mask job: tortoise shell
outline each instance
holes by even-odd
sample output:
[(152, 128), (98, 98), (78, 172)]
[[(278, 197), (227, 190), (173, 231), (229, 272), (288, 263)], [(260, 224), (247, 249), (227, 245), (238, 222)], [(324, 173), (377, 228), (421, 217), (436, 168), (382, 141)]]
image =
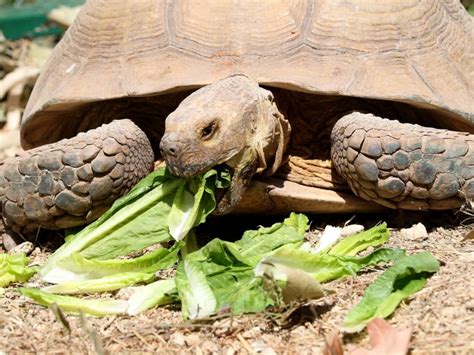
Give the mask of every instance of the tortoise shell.
[(230, 0), (169, 1), (161, 0), (89, 0), (82, 9), (75, 22), (55, 49), (38, 80), (25, 111), (21, 134), (23, 147), (30, 148), (58, 140), (99, 125), (100, 114), (113, 108), (111, 104), (86, 119), (83, 113), (91, 108), (91, 103), (177, 92), (202, 86), (233, 73), (244, 73), (265, 85), (306, 92), (400, 101), (428, 109), (444, 112), (443, 119), (450, 128), (472, 131), (474, 123), (474, 22), (458, 0), (405, 0), (401, 1), (351, 0), (234, 1)]

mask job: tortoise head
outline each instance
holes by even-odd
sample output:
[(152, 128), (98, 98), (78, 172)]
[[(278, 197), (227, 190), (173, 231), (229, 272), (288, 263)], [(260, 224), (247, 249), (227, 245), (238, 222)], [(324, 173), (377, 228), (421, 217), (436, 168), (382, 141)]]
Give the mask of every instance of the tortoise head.
[(243, 75), (233, 75), (198, 90), (182, 101), (176, 110), (167, 117), (165, 125), (165, 133), (160, 144), (161, 151), (171, 172), (178, 176), (187, 178), (199, 175), (217, 165), (226, 164), (234, 170), (231, 185), (219, 204), (217, 213), (228, 213), (239, 201), (254, 174), (264, 172), (271, 174), (279, 167), (288, 139), (290, 131), (289, 125), (277, 108), (271, 92), (259, 87), (258, 83)]

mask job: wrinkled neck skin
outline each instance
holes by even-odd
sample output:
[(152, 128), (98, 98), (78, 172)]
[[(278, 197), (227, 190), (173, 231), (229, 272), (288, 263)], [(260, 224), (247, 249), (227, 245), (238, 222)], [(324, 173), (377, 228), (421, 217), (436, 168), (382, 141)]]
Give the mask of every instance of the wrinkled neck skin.
[(214, 214), (227, 214), (237, 205), (244, 193), (254, 174), (262, 174), (268, 176), (274, 174), (283, 162), (284, 155), (289, 139), (291, 131), (289, 123), (279, 111), (273, 99), (273, 95), (265, 89), (259, 88), (260, 99), (258, 101), (254, 115), (249, 119), (245, 121), (247, 137), (247, 145), (236, 155), (225, 163), (234, 170), (232, 181), (229, 190), (220, 201)]
[(255, 173), (268, 176), (273, 175), (283, 162), (284, 156), (291, 132), (291, 128), (288, 121), (279, 111), (271, 93), (265, 89), (259, 88), (260, 97), (253, 117), (246, 122), (247, 128), (247, 140), (248, 144), (235, 156), (226, 163), (229, 167), (236, 168), (245, 164), (248, 159), (255, 160)]
[(231, 167), (234, 171), (230, 187), (219, 204), (217, 214), (228, 213), (239, 201), (254, 174), (272, 175), (281, 165), (290, 134), (290, 127), (288, 122), (278, 109), (271, 92), (260, 87), (257, 82), (244, 75), (232, 75), (196, 91), (185, 99), (174, 112), (169, 115), (165, 123), (165, 133), (160, 144), (161, 151), (172, 173), (185, 178), (195, 176), (223, 163)]

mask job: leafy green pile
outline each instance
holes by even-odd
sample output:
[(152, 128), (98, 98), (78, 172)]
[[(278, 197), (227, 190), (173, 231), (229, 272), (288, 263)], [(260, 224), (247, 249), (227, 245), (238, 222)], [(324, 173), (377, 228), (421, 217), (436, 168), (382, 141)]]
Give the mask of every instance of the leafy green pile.
[(27, 266), (29, 262), (29, 258), (22, 254), (0, 254), (0, 287), (4, 287), (14, 282), (26, 282), (37, 272), (36, 268), (30, 267)]
[[(53, 284), (42, 289), (26, 288), (19, 289), (23, 294), (46, 306), (56, 303), (63, 310), (73, 313), (83, 312), (98, 316), (109, 314), (136, 314), (154, 306), (177, 302), (181, 303), (183, 317), (191, 319), (206, 318), (222, 312), (237, 314), (262, 311), (270, 307), (276, 309), (285, 303), (321, 297), (326, 293), (320, 284), (343, 277), (355, 275), (364, 268), (381, 263), (394, 264), (369, 287), (360, 303), (348, 316), (344, 324), (348, 331), (362, 329), (373, 317), (387, 317), (401, 301), (421, 288), (430, 274), (437, 270), (438, 264), (431, 254), (424, 253), (408, 256), (400, 249), (379, 248), (363, 256), (357, 255), (370, 247), (378, 247), (387, 241), (389, 233), (385, 223), (371, 229), (338, 241), (319, 243), (325, 247), (318, 251), (307, 251), (304, 247), (304, 234), (309, 228), (308, 219), (305, 215), (293, 213), (281, 223), (245, 232), (239, 241), (230, 242), (216, 238), (198, 249), (192, 228), (203, 222), (217, 205), (214, 196), (216, 189), (228, 187), (230, 177), (229, 172), (213, 170), (196, 179), (186, 180), (174, 178), (163, 169), (146, 177), (126, 196), (118, 200), (105, 215), (75, 235), (68, 237), (65, 244), (56, 251), (40, 271), (42, 280)], [(120, 289), (128, 286), (131, 295), (128, 300), (79, 298), (62, 294), (89, 294)], [(129, 254), (163, 242), (171, 244), (169, 248), (159, 247), (133, 259)], [(176, 277), (167, 279), (157, 279), (157, 271), (170, 268), (176, 265)]]

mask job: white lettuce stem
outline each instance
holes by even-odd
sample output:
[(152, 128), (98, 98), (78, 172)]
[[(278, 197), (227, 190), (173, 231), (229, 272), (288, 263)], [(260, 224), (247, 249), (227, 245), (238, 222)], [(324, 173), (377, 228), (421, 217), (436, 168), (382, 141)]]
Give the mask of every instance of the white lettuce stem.
[[(155, 203), (163, 199), (167, 195), (176, 189), (178, 185), (183, 182), (179, 179), (173, 179), (155, 188), (141, 197), (133, 203), (120, 209), (109, 218), (96, 228), (91, 231), (87, 228), (77, 234), (70, 243), (65, 243), (50, 259), (40, 272), (44, 275), (57, 265), (56, 264), (59, 260), (76, 252), (79, 252), (87, 246), (100, 240), (106, 236), (111, 232), (118, 229), (141, 214)], [(84, 231), (85, 236), (81, 235)]]

